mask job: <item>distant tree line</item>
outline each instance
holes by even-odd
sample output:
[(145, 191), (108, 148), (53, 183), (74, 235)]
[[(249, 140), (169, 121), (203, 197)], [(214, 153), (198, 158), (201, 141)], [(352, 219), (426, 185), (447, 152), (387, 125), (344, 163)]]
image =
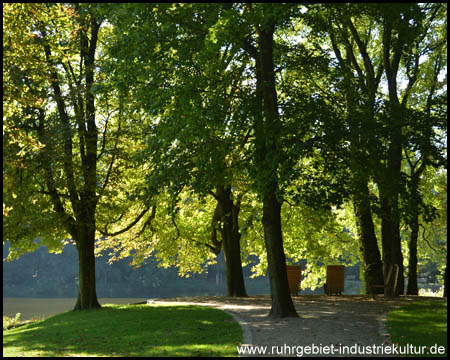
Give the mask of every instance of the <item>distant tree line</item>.
[[(108, 257), (104, 256), (96, 258), (96, 273), (97, 289), (99, 297), (111, 297), (118, 298), (129, 297), (160, 298), (180, 296), (209, 295), (225, 295), (226, 291), (224, 264), (223, 256), (219, 258), (217, 264), (209, 267), (208, 272), (203, 274), (194, 274), (189, 278), (180, 278), (175, 267), (165, 269), (157, 266), (156, 260), (149, 258), (139, 269), (133, 269), (129, 264), (132, 258), (118, 260), (112, 264), (108, 264)], [(78, 270), (76, 248), (72, 245), (66, 245), (63, 252), (59, 254), (48, 253), (47, 249), (43, 247), (16, 260), (3, 263), (3, 297), (77, 297), (78, 277)], [(250, 284), (251, 293), (268, 293), (269, 289), (265, 277), (259, 277)], [(3, 248), (3, 258), (7, 257), (9, 245), (5, 244)], [(249, 282), (250, 271), (247, 267), (244, 272)]]
[[(104, 256), (96, 259), (98, 297), (103, 298), (121, 298), (125, 297), (134, 298), (161, 298), (183, 296), (210, 295), (226, 295), (225, 268), (223, 256), (219, 256), (218, 263), (209, 267), (206, 273), (194, 274), (189, 278), (180, 278), (175, 267), (165, 269), (158, 267), (155, 259), (148, 259), (139, 269), (133, 269), (129, 264), (132, 258), (118, 260), (112, 264), (107, 263), (108, 258)], [(61, 254), (50, 254), (44, 246), (16, 260), (3, 263), (3, 297), (74, 298), (77, 296), (78, 274), (76, 259), (76, 248), (72, 245), (67, 245)], [(270, 290), (265, 275), (251, 280), (251, 271), (248, 266), (243, 268), (246, 285), (249, 294), (268, 294)], [(436, 283), (438, 273), (436, 264), (430, 261), (423, 267), (424, 271), (418, 275), (421, 281)], [(357, 265), (346, 268), (345, 274), (347, 279), (358, 282), (359, 278), (360, 267), (358, 263)], [(320, 286), (314, 290), (302, 288), (301, 293), (324, 293)], [(345, 286), (353, 293), (357, 293), (361, 287), (357, 282), (356, 287)], [(3, 258), (7, 257), (9, 245), (5, 244), (3, 248)], [(301, 261), (302, 268), (306, 269), (306, 261)]]

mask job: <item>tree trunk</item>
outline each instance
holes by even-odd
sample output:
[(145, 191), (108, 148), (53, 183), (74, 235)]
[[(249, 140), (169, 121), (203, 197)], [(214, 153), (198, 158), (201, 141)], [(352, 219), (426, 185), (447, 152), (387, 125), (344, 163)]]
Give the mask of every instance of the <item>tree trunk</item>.
[(444, 284), (443, 297), (447, 297), (447, 262), (446, 265), (444, 273)]
[(401, 239), (400, 228), (400, 223), (396, 220), (394, 229), (393, 248), (393, 262), (398, 265), (397, 284), (395, 291), (395, 296), (399, 296), (405, 294), (405, 281), (404, 270), (403, 259)]
[(385, 296), (397, 296), (404, 293), (403, 255), (401, 249), (399, 198), (399, 193), (402, 181), (401, 173), (402, 149), (404, 138), (402, 131), (402, 123), (406, 120), (404, 109), (405, 104), (399, 104), (397, 77), (399, 70), (399, 64), (404, 51), (403, 47), (407, 38), (406, 33), (398, 34), (397, 41), (393, 41), (395, 23), (401, 19), (401, 13), (393, 13), (383, 19), (383, 62), (387, 81), (389, 97), (388, 108), (389, 121), (387, 129), (389, 133), (389, 144), (386, 168), (379, 185), (380, 191), (380, 202), (382, 214), (382, 240), (385, 277), (389, 274), (390, 269), (395, 270), (393, 266), (398, 265), (398, 273), (397, 286), (394, 288), (395, 272), (390, 275), (389, 282), (385, 289)]
[[(392, 206), (389, 200), (384, 194), (384, 192), (380, 190), (380, 197), (382, 216), (382, 244), (383, 252), (384, 274), (386, 286), (385, 289), (385, 297), (391, 297), (403, 294), (404, 290), (403, 257), (401, 249), (401, 243), (400, 228), (398, 212), (398, 202), (396, 205)], [(394, 288), (395, 278), (395, 265), (398, 265), (398, 275), (396, 288)], [(388, 277), (391, 268), (391, 275), (388, 280)], [(390, 200), (395, 197), (391, 195)]]
[(407, 295), (418, 295), (417, 270), (417, 247), (419, 227), (418, 216), (418, 212), (413, 222), (411, 225), (411, 231), (409, 247), (409, 255), (408, 274), (408, 278)]
[(101, 307), (97, 300), (96, 289), (94, 244), (95, 240), (95, 226), (93, 227), (85, 223), (85, 224), (79, 226), (77, 233), (73, 238), (75, 239), (78, 251), (79, 267), (79, 288), (77, 301), (74, 310), (84, 310), (96, 308), (100, 308)]
[(410, 206), (411, 218), (409, 218), (409, 225), (411, 232), (410, 236), (409, 251), (408, 280), (407, 295), (418, 295), (418, 284), (417, 280), (418, 270), (417, 265), (418, 261), (417, 256), (417, 248), (419, 229), (419, 205), (421, 200), (420, 198), (418, 189), (420, 181), (420, 177), (426, 167), (426, 160), (424, 159), (418, 168), (411, 167), (411, 173), (410, 194), (411, 192)]
[(247, 296), (245, 288), (240, 251), (240, 237), (238, 220), (239, 208), (239, 204), (234, 204), (232, 199), (231, 186), (218, 186), (216, 189), (216, 194), (221, 211), (220, 218), (221, 222), (221, 226), (220, 230), (222, 239), (226, 270), (227, 292), (227, 296), (234, 297), (245, 297)]
[(267, 255), (271, 293), (272, 305), (269, 315), (274, 318), (291, 317), (298, 317), (291, 297), (287, 278), (286, 263), (282, 239), (281, 222), (281, 205), (275, 195), (275, 191), (265, 193), (263, 207), (263, 217), (264, 237), (267, 251)]
[[(47, 62), (51, 69), (50, 76), (54, 97), (60, 120), (64, 145), (63, 160), (63, 167), (71, 206), (75, 216), (68, 215), (59, 196), (55, 183), (52, 166), (46, 167), (46, 182), (55, 210), (64, 220), (68, 230), (77, 246), (79, 261), (79, 285), (78, 298), (74, 310), (82, 310), (100, 307), (96, 297), (95, 260), (94, 250), (95, 234), (95, 215), (98, 198), (96, 193), (98, 184), (97, 168), (98, 132), (95, 119), (95, 96), (91, 90), (94, 83), (95, 67), (95, 56), (100, 25), (91, 12), (90, 24), (83, 24), (83, 31), (80, 31), (80, 61), (85, 64), (85, 72), (80, 70), (85, 80), (84, 98), (79, 95), (78, 102), (70, 104), (75, 111), (79, 139), (74, 142), (80, 144), (81, 173), (85, 179), (82, 189), (77, 188), (74, 167), (79, 162), (74, 162), (73, 141), (74, 132), (72, 126), (73, 119), (69, 116), (56, 67), (52, 59), (51, 46), (45, 42), (44, 49)], [(88, 28), (90, 28), (91, 39), (88, 38)], [(78, 110), (85, 108), (85, 113)], [(81, 82), (77, 86), (81, 86)]]
[(278, 146), (279, 122), (273, 60), (273, 36), (274, 26), (268, 26), (268, 29), (262, 29), (258, 27), (260, 64), (261, 68), (259, 72), (260, 90), (262, 89), (264, 122), (261, 127), (255, 125), (255, 133), (257, 144), (256, 154), (261, 178), (260, 185), (263, 196), (263, 217), (264, 237), (266, 245), (272, 302), (272, 307), (269, 315), (274, 318), (287, 317), (298, 317), (290, 295), (287, 278), (285, 257), (283, 245), (281, 223), (281, 202), (277, 199), (278, 187), (278, 175), (277, 175), (279, 152)]
[[(382, 177), (378, 183), (381, 212), (382, 228), (382, 236), (383, 258), (385, 274), (385, 282), (389, 280), (385, 289), (385, 296), (391, 297), (400, 295), (404, 293), (404, 277), (403, 258), (401, 245), (400, 224), (399, 197), (399, 190), (402, 185), (401, 167), (402, 155), (402, 140), (403, 142), (402, 130), (398, 123), (403, 117), (403, 112), (394, 93), (390, 97), (392, 102), (390, 112), (390, 116), (394, 124), (391, 130), (388, 152), (387, 164)], [(394, 288), (395, 278), (394, 265), (398, 266), (398, 275), (396, 288)], [(387, 279), (391, 268), (391, 278)]]
[(380, 253), (375, 232), (370, 205), (370, 201), (368, 198), (368, 193), (367, 184), (365, 184), (365, 188), (361, 188), (361, 192), (354, 194), (353, 201), (354, 211), (357, 223), (358, 237), (360, 245), (360, 249), (363, 262), (363, 272), (366, 294), (378, 294), (383, 293), (383, 288), (379, 287), (372, 287), (375, 285), (384, 285), (383, 271)]

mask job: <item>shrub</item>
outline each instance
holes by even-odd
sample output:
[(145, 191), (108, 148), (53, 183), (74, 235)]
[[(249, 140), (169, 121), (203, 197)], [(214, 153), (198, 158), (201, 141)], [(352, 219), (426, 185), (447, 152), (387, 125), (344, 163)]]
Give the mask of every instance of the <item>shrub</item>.
[(15, 317), (14, 318), (6, 316), (5, 314), (3, 317), (3, 330), (11, 329), (12, 328), (22, 325), (22, 324), (20, 321), (20, 319), (21, 313), (16, 313)]

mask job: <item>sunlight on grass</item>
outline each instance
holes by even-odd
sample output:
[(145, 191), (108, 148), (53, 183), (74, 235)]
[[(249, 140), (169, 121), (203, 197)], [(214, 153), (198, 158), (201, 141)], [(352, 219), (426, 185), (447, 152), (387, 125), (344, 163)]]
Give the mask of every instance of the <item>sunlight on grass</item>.
[(3, 332), (3, 356), (232, 356), (236, 355), (236, 346), (242, 342), (242, 333), (239, 325), (227, 314), (219, 310), (198, 306), (162, 306), (132, 305), (125, 306), (109, 305), (97, 310), (77, 312), (72, 311), (57, 315), (41, 321)]

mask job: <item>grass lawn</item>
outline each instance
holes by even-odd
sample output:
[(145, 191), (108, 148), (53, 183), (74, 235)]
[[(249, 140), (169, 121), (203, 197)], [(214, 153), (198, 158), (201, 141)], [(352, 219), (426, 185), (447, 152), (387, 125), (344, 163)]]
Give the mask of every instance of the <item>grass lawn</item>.
[(3, 356), (45, 356), (49, 357), (60, 356), (144, 356), (148, 357), (167, 356), (237, 356), (236, 346), (241, 344), (242, 340), (241, 328), (230, 315), (216, 309), (198, 306), (104, 305), (102, 309), (86, 311), (66, 312), (52, 317), (3, 332)]
[[(447, 300), (428, 300), (426, 301), (420, 301), (412, 303), (395, 310), (388, 315), (388, 319), (387, 326), (391, 335), (393, 343), (402, 346), (411, 344), (417, 347), (422, 346), (426, 346), (428, 351), (431, 347), (441, 346), (445, 346), (445, 354), (437, 355), (434, 356), (447, 356)], [(432, 356), (432, 354), (425, 352), (424, 356)]]

